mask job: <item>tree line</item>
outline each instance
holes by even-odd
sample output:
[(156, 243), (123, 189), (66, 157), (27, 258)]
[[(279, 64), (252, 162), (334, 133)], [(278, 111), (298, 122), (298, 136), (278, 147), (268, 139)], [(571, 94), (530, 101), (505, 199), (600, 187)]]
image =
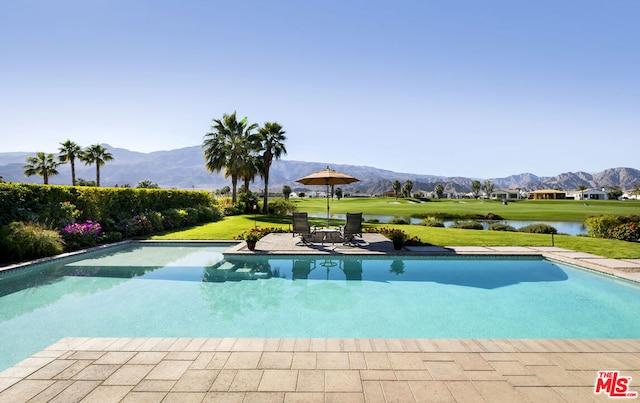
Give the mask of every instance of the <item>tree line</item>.
[(57, 157), (52, 153), (37, 152), (35, 156), (27, 156), (27, 164), (23, 166), (24, 172), (27, 177), (37, 175), (42, 177), (46, 186), (49, 182), (49, 178), (59, 173), (57, 169), (61, 164), (70, 163), (71, 167), (72, 185), (76, 186), (78, 182), (75, 173), (75, 165), (76, 159), (88, 165), (96, 165), (96, 186), (100, 187), (100, 169), (106, 162), (114, 159), (111, 153), (107, 152), (107, 148), (99, 144), (92, 145), (83, 149), (80, 145), (70, 140), (60, 143), (59, 153)]
[[(407, 180), (403, 185), (397, 180), (392, 181), (392, 188), (395, 195), (396, 199), (401, 196), (404, 197), (411, 197), (413, 188), (413, 181)], [(471, 186), (471, 190), (474, 198), (478, 198), (482, 190), (488, 197), (494, 190), (494, 185), (491, 181), (487, 180), (483, 183), (478, 180), (473, 180)], [(439, 183), (434, 186), (434, 191), (438, 198), (442, 198), (444, 191), (444, 186)]]

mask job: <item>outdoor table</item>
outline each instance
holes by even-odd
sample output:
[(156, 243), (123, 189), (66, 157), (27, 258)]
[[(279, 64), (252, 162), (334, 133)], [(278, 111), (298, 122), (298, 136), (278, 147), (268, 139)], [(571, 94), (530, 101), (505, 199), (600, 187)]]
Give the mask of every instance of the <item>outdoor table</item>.
[(315, 229), (315, 233), (321, 235), (322, 237), (321, 243), (324, 244), (325, 240), (330, 240), (333, 246), (334, 243), (335, 245), (336, 238), (340, 241), (341, 238), (340, 235), (341, 232), (339, 228), (333, 228), (326, 227), (322, 228), (317, 228)]

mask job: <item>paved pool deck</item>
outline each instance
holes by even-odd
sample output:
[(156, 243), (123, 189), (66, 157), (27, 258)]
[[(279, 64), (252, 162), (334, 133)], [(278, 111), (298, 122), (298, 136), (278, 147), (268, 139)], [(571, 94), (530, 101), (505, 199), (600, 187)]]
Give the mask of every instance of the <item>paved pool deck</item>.
[[(629, 391), (640, 392), (640, 339), (419, 339), (199, 338), (85, 338), (69, 337), (61, 340), (12, 367), (0, 373), (0, 401), (5, 402), (384, 402), (572, 402), (611, 401), (607, 395), (593, 393), (599, 371), (620, 371), (620, 375), (632, 378)], [(390, 242), (376, 234), (366, 234), (355, 247), (329, 242), (301, 246), (290, 234), (272, 234), (260, 240), (255, 251), (249, 251), (244, 243), (238, 244), (229, 254), (344, 254), (459, 255), (539, 255), (640, 282), (640, 260), (615, 260), (553, 247), (408, 247), (400, 251), (393, 250)], [(594, 313), (594, 320), (606, 312)]]

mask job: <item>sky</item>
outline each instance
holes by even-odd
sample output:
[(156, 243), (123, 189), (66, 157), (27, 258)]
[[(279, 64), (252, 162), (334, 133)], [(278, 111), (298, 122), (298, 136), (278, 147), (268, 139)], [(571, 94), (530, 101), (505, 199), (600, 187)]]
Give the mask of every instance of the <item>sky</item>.
[(67, 138), (83, 146), (99, 143), (146, 153), (200, 145), (214, 120), (233, 112), (259, 125), (276, 120), (286, 131), (287, 160), (370, 166), (405, 173), (491, 178), (523, 173), (551, 176), (566, 172), (598, 172), (606, 168), (629, 167), (640, 169), (640, 0), (382, 0), (234, 0), (1, 0), (0, 5), (0, 151), (55, 152)]

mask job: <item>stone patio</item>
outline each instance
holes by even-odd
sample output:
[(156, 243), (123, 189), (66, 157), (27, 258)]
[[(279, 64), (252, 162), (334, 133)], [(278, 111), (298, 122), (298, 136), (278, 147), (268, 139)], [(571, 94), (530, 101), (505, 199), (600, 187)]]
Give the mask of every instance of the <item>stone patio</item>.
[[(640, 392), (640, 339), (534, 339), (348, 339), (124, 338), (65, 338), (12, 367), (0, 373), (0, 402), (331, 402), (520, 402), (557, 401), (580, 402), (611, 400), (607, 395), (593, 393), (599, 370), (620, 371), (621, 376), (631, 377), (630, 391)], [(328, 242), (304, 246), (289, 234), (271, 234), (259, 241), (255, 252), (249, 251), (244, 243), (239, 244), (228, 254), (335, 254), (470, 255), (539, 255), (640, 282), (640, 260), (615, 260), (553, 247), (407, 247), (400, 251), (394, 251), (390, 242), (378, 234), (365, 234), (356, 247)]]
[(66, 338), (0, 374), (0, 401), (7, 402), (371, 402), (538, 402), (583, 402), (609, 400), (607, 395), (593, 393), (598, 370), (619, 370), (622, 376), (632, 376), (631, 391), (640, 391), (640, 340), (577, 340), (433, 339), (244, 339), (132, 338), (120, 339), (98, 338)]

